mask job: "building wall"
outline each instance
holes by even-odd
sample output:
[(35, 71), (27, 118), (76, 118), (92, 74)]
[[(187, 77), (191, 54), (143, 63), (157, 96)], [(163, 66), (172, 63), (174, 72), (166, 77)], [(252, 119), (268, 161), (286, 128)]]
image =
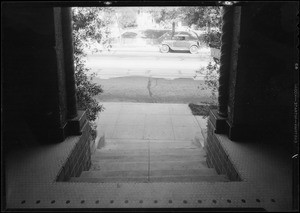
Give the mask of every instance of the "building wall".
[(72, 177), (79, 177), (82, 172), (83, 171), (87, 171), (90, 169), (91, 163), (91, 154), (92, 150), (91, 147), (91, 143), (92, 139), (90, 134), (91, 128), (87, 122), (83, 128), (83, 130), (84, 130), (77, 144), (76, 144), (68, 157), (66, 162), (65, 162), (57, 176), (56, 181), (68, 181)]
[(230, 181), (241, 181), (241, 178), (238, 173), (234, 166), (230, 160), (229, 154), (227, 153), (226, 152), (219, 141), (214, 132), (215, 128), (210, 120), (208, 120), (207, 131), (207, 136), (205, 146), (206, 151), (207, 155), (206, 161), (209, 167), (214, 168), (217, 172), (218, 174), (222, 174), (227, 176), (228, 177)]
[(66, 95), (64, 90), (65, 84), (63, 73), (63, 65), (59, 63), (64, 59), (59, 54), (62, 50), (57, 42), (54, 15), (54, 11), (52, 7), (45, 7), (18, 5), (8, 3), (3, 5), (2, 11), (3, 13), (2, 25), (3, 45), (2, 49), (3, 57), (3, 121), (5, 124), (3, 129), (5, 145), (6, 149), (32, 145), (39, 142), (54, 141), (62, 140), (59, 133), (66, 124)]
[[(253, 129), (270, 134), (279, 132), (286, 135), (292, 135), (293, 123), (294, 79), (294, 66), (298, 59), (296, 55), (297, 31), (296, 24), (297, 2), (259, 2), (246, 4), (248, 5), (241, 8), (240, 24), (235, 27), (240, 27), (240, 32), (233, 45), (238, 44), (236, 55), (231, 63), (230, 77), (229, 104), (229, 121), (232, 126)], [(237, 66), (233, 66), (235, 61)]]

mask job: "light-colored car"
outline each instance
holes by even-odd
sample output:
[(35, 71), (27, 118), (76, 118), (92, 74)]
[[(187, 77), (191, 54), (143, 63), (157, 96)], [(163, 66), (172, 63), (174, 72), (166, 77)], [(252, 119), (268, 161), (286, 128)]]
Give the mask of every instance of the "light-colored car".
[(192, 34), (193, 33), (186, 32), (182, 32), (177, 34), (176, 33), (173, 37), (171, 36), (165, 36), (164, 40), (161, 42), (160, 46), (160, 50), (162, 53), (166, 53), (170, 51), (170, 50), (177, 51), (190, 51), (190, 53), (194, 54), (198, 53), (198, 48), (199, 50), (200, 43), (197, 36)]

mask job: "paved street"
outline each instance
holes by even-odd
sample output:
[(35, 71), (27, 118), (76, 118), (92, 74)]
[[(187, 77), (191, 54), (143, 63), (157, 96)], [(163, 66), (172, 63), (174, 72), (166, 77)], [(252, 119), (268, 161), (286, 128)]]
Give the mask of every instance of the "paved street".
[[(116, 77), (133, 76), (139, 76), (170, 79), (183, 78), (194, 78), (195, 74), (195, 71), (202, 67), (206, 67), (210, 59), (210, 49), (201, 49), (198, 54), (191, 54), (188, 52), (180, 52), (160, 53), (157, 49), (152, 49), (149, 51), (114, 51), (87, 55), (87, 67), (91, 68), (91, 72), (95, 72), (100, 79), (107, 79)], [(198, 80), (203, 78), (203, 76), (198, 76)]]
[(127, 77), (121, 77), (106, 79), (94, 78), (93, 82), (98, 84), (102, 86), (104, 93), (102, 93), (95, 98), (101, 102), (133, 102), (156, 103), (182, 103), (186, 104), (191, 103), (199, 104), (203, 103), (207, 103), (211, 101), (210, 94), (210, 90), (206, 88), (203, 80), (194, 80), (189, 78), (169, 79), (138, 76), (131, 76)]
[(101, 102), (134, 102), (157, 103), (206, 103), (210, 102), (210, 90), (206, 88), (203, 76), (198, 75), (195, 79), (195, 71), (202, 67), (206, 67), (211, 59), (209, 49), (200, 49), (199, 54), (191, 54), (188, 52), (179, 52), (161, 53), (153, 47), (144, 49), (138, 48), (113, 50), (95, 54), (89, 54), (87, 57), (87, 67), (91, 69), (90, 71), (96, 73), (97, 77), (92, 81), (102, 86), (105, 92), (95, 97)]

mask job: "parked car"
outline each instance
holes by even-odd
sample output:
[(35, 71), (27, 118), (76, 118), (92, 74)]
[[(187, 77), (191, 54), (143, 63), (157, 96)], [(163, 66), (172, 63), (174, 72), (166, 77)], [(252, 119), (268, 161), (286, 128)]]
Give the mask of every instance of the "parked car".
[(160, 50), (162, 53), (166, 53), (170, 51), (170, 50), (177, 51), (179, 50), (184, 51), (182, 50), (190, 51), (190, 53), (194, 54), (198, 53), (198, 51), (200, 44), (197, 34), (193, 34), (192, 32), (180, 32), (176, 34), (173, 37), (169, 32), (164, 35), (162, 41), (160, 45)]

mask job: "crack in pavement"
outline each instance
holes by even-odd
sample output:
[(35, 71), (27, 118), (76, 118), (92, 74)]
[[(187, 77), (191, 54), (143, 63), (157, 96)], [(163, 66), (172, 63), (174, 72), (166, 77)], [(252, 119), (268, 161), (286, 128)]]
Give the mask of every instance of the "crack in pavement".
[(150, 98), (151, 98), (153, 103), (155, 103), (156, 102), (151, 91), (151, 77), (149, 77), (148, 82), (147, 88), (149, 93)]

